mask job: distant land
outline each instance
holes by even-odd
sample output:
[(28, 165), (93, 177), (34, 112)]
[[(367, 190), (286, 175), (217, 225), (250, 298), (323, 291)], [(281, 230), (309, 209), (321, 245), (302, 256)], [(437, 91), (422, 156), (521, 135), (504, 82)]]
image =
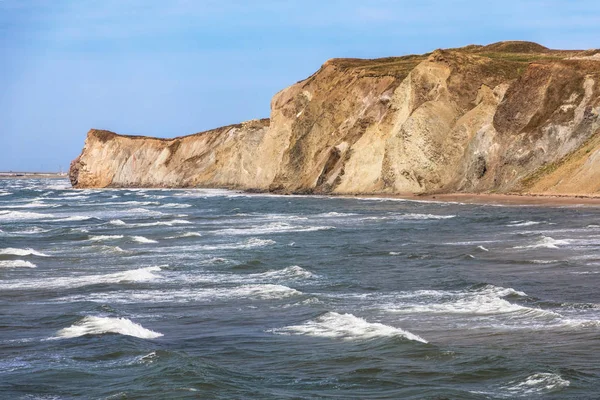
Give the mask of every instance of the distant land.
[(0, 172), (0, 179), (7, 178), (19, 178), (23, 179), (32, 178), (66, 178), (68, 173), (52, 172), (20, 172), (8, 171), (6, 172)]
[(123, 187), (206, 187), (307, 194), (429, 195), (452, 193), (520, 194), (594, 197), (600, 194), (600, 50), (553, 50), (532, 42), (512, 41), (450, 49), (440, 49), (427, 54), (369, 60), (355, 59), (331, 59), (311, 76), (276, 94), (272, 100), (270, 119), (255, 120), (173, 139), (160, 139), (138, 136), (121, 136), (109, 131), (92, 129), (88, 134), (82, 153), (71, 165), (70, 178), (73, 186), (79, 188)]

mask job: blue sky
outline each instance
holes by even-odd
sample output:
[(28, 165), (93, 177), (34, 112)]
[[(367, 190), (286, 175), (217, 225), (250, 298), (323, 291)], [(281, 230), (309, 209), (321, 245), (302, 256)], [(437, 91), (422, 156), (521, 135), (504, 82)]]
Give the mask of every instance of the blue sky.
[(552, 48), (583, 49), (600, 48), (600, 1), (488, 1), (297, 0), (0, 0), (0, 170), (54, 171), (68, 168), (69, 161), (79, 154), (89, 128), (109, 129), (118, 133), (168, 137), (188, 134), (249, 119), (268, 117), (270, 100), (277, 91), (312, 74), (327, 59), (335, 57), (356, 57), (369, 58), (427, 52), (437, 48), (489, 43), (502, 40), (532, 40)]

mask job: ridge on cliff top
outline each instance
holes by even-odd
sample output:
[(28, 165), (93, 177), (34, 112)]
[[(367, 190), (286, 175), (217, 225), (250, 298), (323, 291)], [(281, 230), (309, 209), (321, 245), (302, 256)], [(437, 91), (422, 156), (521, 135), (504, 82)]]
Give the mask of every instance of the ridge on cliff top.
[(417, 55), (411, 55), (370, 59), (348, 58), (334, 58), (327, 61), (322, 67), (333, 66), (345, 70), (359, 70), (367, 74), (377, 76), (390, 75), (400, 78), (405, 77), (413, 68), (436, 52), (454, 52), (521, 64), (532, 62), (552, 61), (581, 56), (590, 56), (600, 50), (553, 50), (537, 43), (525, 41), (503, 41), (486, 45), (468, 45), (460, 48), (438, 49), (433, 52)]

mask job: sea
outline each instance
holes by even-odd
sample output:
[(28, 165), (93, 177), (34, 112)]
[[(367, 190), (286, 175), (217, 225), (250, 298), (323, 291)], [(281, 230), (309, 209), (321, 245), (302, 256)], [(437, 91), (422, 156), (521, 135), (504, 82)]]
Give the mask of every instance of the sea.
[(131, 189), (73, 190), (65, 179), (0, 179), (0, 399), (596, 399), (600, 399), (600, 208), (585, 206), (554, 207), (482, 205), (372, 198), (254, 194), (216, 189)]

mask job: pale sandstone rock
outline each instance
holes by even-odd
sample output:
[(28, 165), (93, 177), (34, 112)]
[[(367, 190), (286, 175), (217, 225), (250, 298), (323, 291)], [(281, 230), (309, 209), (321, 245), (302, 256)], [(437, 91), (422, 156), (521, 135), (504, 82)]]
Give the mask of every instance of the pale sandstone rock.
[(81, 156), (72, 163), (71, 178), (74, 187), (219, 187), (304, 193), (366, 193), (521, 192), (563, 194), (592, 194), (600, 192), (600, 64), (588, 56), (589, 52), (549, 50), (528, 42), (505, 42), (497, 44), (436, 51), (428, 55), (372, 60), (330, 59), (312, 76), (276, 94), (272, 100), (270, 120), (254, 121), (169, 140), (121, 136), (106, 131), (90, 130)]

